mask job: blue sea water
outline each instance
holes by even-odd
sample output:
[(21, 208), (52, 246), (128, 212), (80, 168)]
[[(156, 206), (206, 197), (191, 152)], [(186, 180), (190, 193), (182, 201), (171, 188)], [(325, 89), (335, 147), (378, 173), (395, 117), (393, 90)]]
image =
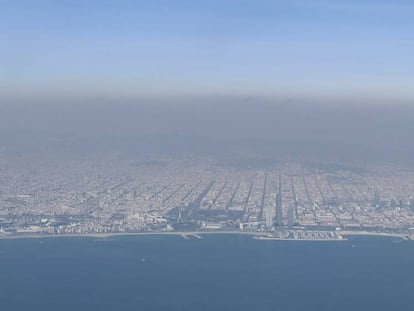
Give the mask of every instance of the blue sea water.
[(343, 242), (258, 241), (249, 236), (235, 235), (204, 235), (203, 239), (191, 238), (187, 240), (179, 236), (130, 236), (98, 241), (93, 238), (56, 238), (0, 240), (0, 310), (101, 310), (170, 310), (174, 311), (193, 310), (279, 310), (283, 311), (294, 310), (414, 310), (414, 241), (396, 242), (396, 238), (370, 237), (353, 237)]

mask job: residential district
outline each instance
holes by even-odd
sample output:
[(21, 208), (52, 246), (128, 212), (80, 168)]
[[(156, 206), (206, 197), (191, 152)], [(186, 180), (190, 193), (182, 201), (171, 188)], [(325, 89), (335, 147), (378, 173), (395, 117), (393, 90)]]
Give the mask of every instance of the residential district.
[(45, 235), (157, 232), (205, 232), (209, 231), (232, 232), (263, 232), (275, 237), (282, 236), (293, 238), (319, 237), (338, 238), (341, 232), (347, 231), (400, 234), (410, 237), (414, 232), (414, 170), (393, 166), (354, 166), (324, 163), (310, 163), (291, 161), (284, 161), (263, 167), (251, 163), (243, 165), (228, 165), (216, 160), (195, 158), (146, 160), (117, 157), (83, 157), (62, 160), (42, 157), (0, 156), (0, 237)]

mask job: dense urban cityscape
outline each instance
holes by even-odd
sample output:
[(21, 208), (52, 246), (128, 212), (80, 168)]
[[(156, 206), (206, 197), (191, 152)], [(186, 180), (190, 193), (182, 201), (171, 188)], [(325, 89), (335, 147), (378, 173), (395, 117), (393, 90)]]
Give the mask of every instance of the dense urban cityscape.
[(308, 231), (331, 232), (357, 231), (363, 232), (399, 234), (409, 237), (414, 230), (414, 171), (392, 166), (355, 167), (343, 165), (282, 161), (266, 167), (250, 164), (233, 166), (218, 160), (194, 158), (176, 159), (165, 158), (154, 161), (134, 160), (117, 157), (87, 157), (62, 161), (37, 157), (17, 157), (3, 156), (0, 160), (0, 236), (86, 234), (110, 233), (223, 231), (238, 232), (264, 232), (294, 238), (306, 237)]

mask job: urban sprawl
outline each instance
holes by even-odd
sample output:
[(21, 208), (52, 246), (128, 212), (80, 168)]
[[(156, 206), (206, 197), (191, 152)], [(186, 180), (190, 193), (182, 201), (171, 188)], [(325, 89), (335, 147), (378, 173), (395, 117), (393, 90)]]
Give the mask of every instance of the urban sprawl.
[(118, 157), (101, 157), (59, 160), (51, 158), (2, 156), (0, 160), (0, 236), (45, 235), (157, 232), (201, 232), (214, 231), (267, 233), (269, 237), (312, 238), (340, 238), (340, 232), (348, 231), (399, 234), (412, 237), (414, 230), (414, 171), (394, 166), (371, 166), (367, 167), (287, 161), (264, 167), (256, 165), (231, 165), (208, 159), (191, 158), (179, 159), (141, 160)]

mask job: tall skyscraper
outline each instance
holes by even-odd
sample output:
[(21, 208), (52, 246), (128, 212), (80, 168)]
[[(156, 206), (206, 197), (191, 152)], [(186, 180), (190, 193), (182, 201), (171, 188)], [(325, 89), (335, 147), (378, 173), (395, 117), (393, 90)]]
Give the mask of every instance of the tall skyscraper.
[(378, 191), (375, 191), (373, 200), (372, 204), (373, 206), (378, 208), (380, 204), (380, 196)]

